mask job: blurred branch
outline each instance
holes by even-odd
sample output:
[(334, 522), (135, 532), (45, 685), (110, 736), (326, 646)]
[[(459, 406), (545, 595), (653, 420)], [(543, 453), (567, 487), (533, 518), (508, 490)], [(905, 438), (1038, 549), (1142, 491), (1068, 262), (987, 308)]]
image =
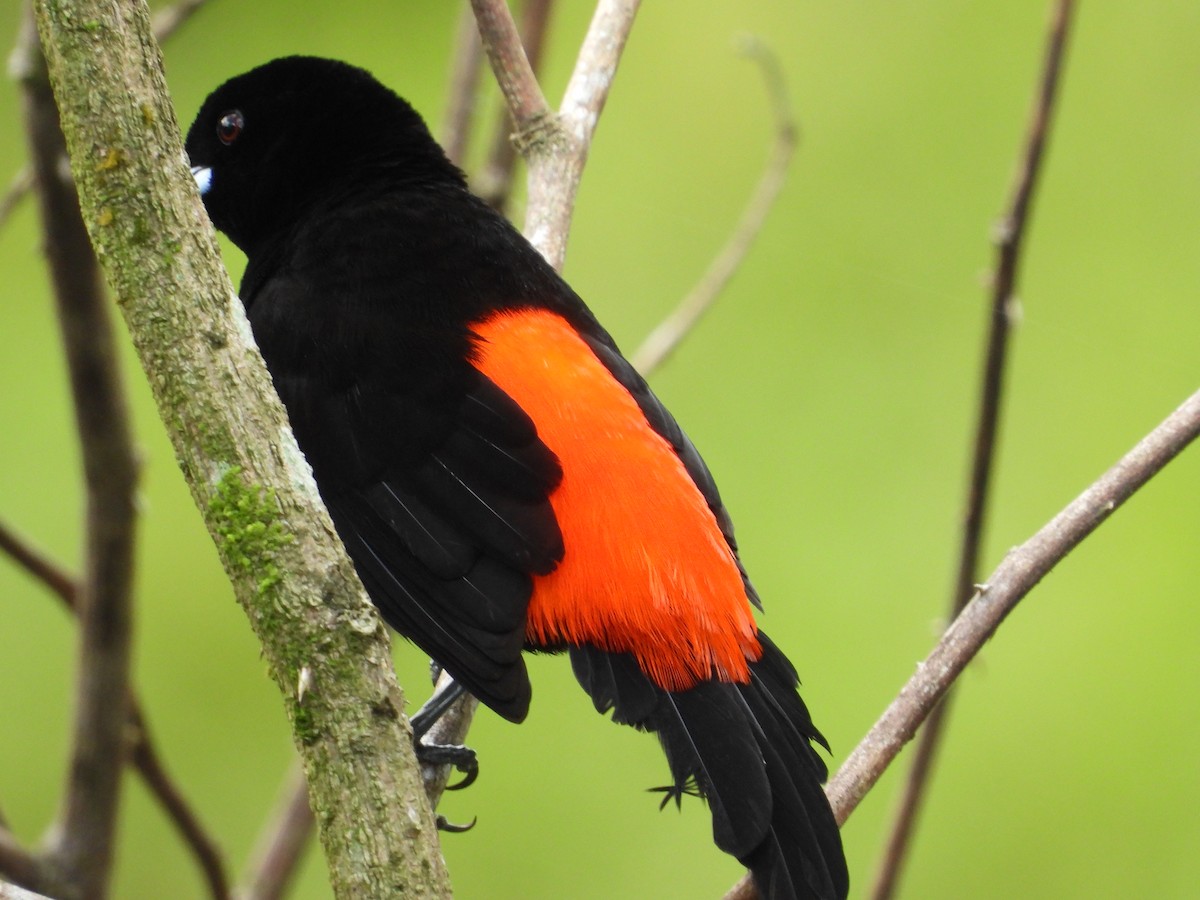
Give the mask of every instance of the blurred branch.
[[(495, 209), (504, 212), (511, 197), (513, 177), (517, 156), (510, 117), (505, 110), (498, 119), (493, 137), (489, 155), (473, 184), (478, 194)], [(531, 70), (536, 74), (540, 68), (545, 38), (553, 5), (553, 0), (526, 0), (522, 10), (519, 33)]]
[[(996, 232), (997, 262), (993, 282), (989, 336), (987, 340), (978, 417), (956, 580), (950, 602), (950, 620), (959, 614), (974, 593), (998, 429), (1009, 335), (1017, 305), (1016, 288), (1021, 250), (1050, 127), (1073, 6), (1071, 0), (1056, 0), (1048, 29), (1044, 59), (1020, 161), (1007, 210)], [(887, 900), (895, 894), (950, 709), (950, 693), (931, 713), (923, 727), (880, 864), (871, 896), (878, 900)]]
[(159, 10), (154, 13), (151, 20), (151, 27), (157, 41), (161, 43), (167, 40), (195, 14), (200, 8), (206, 4), (207, 0), (179, 0), (179, 2)]
[(280, 900), (285, 894), (297, 870), (315, 824), (309, 801), (307, 783), (301, 766), (293, 764), (286, 777), (280, 793), (280, 797), (257, 841), (245, 886), (238, 894), (240, 900)]
[[(62, 117), (83, 214), (166, 423), (178, 460), (283, 699), (307, 774), (335, 896), (350, 896), (367, 884), (414, 897), (447, 897), (449, 890), (431, 811), (427, 809), (400, 691), (392, 672), (388, 639), (335, 535), (247, 328), (187, 167), (145, 4), (76, 0), (36, 0), (38, 23)], [(308, 672), (310, 688), (300, 697), (297, 678)]]
[[(205, 830), (168, 773), (154, 744), (139, 701), (131, 687), (128, 703), (128, 718), (126, 728), (128, 760), (142, 778), (147, 788), (157, 799), (196, 858), (214, 899), (226, 897), (229, 892), (220, 853), (215, 843)], [(34, 577), (53, 591), (73, 614), (78, 615), (77, 601), (78, 586), (73, 577), (0, 521), (0, 549)], [(0, 872), (7, 871), (0, 861)]]
[(5, 827), (0, 827), (0, 877), (25, 884), (35, 883), (41, 878), (42, 865), (40, 860), (20, 845), (13, 834)]
[(213, 900), (224, 900), (231, 895), (220, 850), (184, 797), (181, 791), (165, 768), (158, 753), (137, 698), (131, 691), (129, 699), (129, 760), (151, 793), (158, 801), (196, 860)]
[(0, 200), (0, 228), (2, 228), (19, 204), (29, 192), (33, 185), (33, 172), (32, 167), (26, 165), (15, 174)]
[(456, 165), (463, 167), (473, 121), (479, 77), (482, 65), (483, 52), (474, 13), (469, 3), (463, 2), (455, 34), (448, 91), (441, 131), (441, 144), (449, 159)]
[(56, 563), (40, 552), (5, 523), (0, 522), (0, 549), (22, 568), (56, 594), (69, 609), (75, 611), (78, 586), (73, 577), (66, 572)]
[(86, 555), (83, 580), (77, 593), (80, 641), (75, 688), (75, 717), (63, 808), (45, 856), (43, 872), (52, 894), (64, 892), (99, 900), (108, 893), (124, 757), (132, 623), (132, 579), (136, 514), (134, 498), (139, 466), (133, 443), (113, 333), (99, 273), (72, 184), (60, 176), (59, 163), (66, 151), (57, 110), (30, 13), (10, 69), (23, 88), (26, 128), (41, 214), (44, 242), (69, 374), (86, 484)]
[(728, 240), (699, 281), (677, 306), (644, 340), (632, 357), (632, 363), (643, 375), (647, 375), (663, 363), (718, 298), (750, 250), (783, 187), (786, 173), (798, 142), (798, 129), (787, 94), (785, 81), (777, 57), (761, 39), (748, 35), (742, 41), (741, 52), (759, 64), (763, 74), (776, 124), (773, 144), (763, 172)]

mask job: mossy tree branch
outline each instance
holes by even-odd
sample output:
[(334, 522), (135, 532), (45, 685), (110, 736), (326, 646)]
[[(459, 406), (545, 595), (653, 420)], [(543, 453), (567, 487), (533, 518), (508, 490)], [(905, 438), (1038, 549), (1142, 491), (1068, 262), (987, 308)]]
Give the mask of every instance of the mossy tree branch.
[(36, 0), (37, 18), (89, 235), (148, 376), (180, 464), (283, 697), (304, 765), (336, 896), (448, 896), (447, 876), (414, 757), (400, 690), (392, 674), (388, 639), (334, 533), (252, 339), (189, 176), (146, 7), (141, 1), (115, 4), (83, 0)]

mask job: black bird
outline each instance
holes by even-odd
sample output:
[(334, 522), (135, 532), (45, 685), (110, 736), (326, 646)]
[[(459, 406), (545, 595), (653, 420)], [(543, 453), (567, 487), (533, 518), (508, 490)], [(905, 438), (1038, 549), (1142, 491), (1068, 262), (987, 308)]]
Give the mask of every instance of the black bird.
[(673, 778), (663, 803), (692, 792), (708, 799), (716, 844), (750, 868), (764, 898), (844, 898), (849, 883), (839, 833), (821, 786), (828, 770), (811, 743), (826, 745), (798, 694), (795, 668), (753, 622), (758, 599), (737, 556), (731, 521), (698, 451), (583, 302), (510, 223), (469, 192), (462, 173), (449, 162), (412, 107), (361, 69), (321, 58), (289, 57), (268, 63), (221, 85), (205, 102), (187, 136), (187, 150), (211, 220), (249, 257), (240, 293), (254, 333), (332, 519), (371, 597), (386, 621), (415, 642), (487, 706), (518, 723), (531, 703), (523, 650), (564, 651), (598, 711), (659, 737)]

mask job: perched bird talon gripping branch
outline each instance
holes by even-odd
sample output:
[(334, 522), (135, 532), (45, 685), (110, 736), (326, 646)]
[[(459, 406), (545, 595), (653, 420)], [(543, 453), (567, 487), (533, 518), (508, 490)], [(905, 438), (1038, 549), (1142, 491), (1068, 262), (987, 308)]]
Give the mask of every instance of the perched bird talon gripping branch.
[(843, 898), (849, 883), (839, 833), (821, 786), (827, 767), (811, 744), (825, 744), (797, 692), (797, 672), (753, 621), (758, 599), (739, 561), (732, 525), (709, 471), (693, 445), (578, 296), (511, 224), (472, 194), (411, 106), (362, 70), (330, 60), (292, 56), (265, 64), (222, 85), (205, 101), (185, 144), (209, 216), (249, 258), (240, 292), (253, 332), (338, 532), (383, 619), (426, 651), (481, 702), (514, 723), (526, 717), (531, 694), (522, 651), (565, 652), (596, 708), (618, 722), (658, 734), (673, 778), (666, 801), (699, 792), (711, 807), (715, 843), (749, 868), (764, 899)]

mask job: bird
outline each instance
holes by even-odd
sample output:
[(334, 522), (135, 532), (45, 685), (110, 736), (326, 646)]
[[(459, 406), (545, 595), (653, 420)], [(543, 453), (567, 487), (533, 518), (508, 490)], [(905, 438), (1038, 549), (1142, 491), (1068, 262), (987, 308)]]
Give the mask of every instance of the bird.
[(700, 453), (584, 302), (511, 223), (474, 194), (411, 105), (364, 69), (331, 59), (289, 55), (231, 78), (206, 97), (184, 144), (208, 216), (248, 258), (239, 293), (250, 327), (339, 536), (380, 616), (495, 713), (519, 724), (532, 702), (524, 652), (564, 653), (598, 713), (659, 737), (671, 775), (662, 804), (699, 794), (710, 806), (715, 844), (747, 867), (765, 900), (845, 898), (849, 879), (838, 827), (822, 788), (828, 769), (813, 745), (828, 747), (799, 694), (796, 669), (757, 625), (752, 611), (762, 606), (740, 560), (730, 517)]

